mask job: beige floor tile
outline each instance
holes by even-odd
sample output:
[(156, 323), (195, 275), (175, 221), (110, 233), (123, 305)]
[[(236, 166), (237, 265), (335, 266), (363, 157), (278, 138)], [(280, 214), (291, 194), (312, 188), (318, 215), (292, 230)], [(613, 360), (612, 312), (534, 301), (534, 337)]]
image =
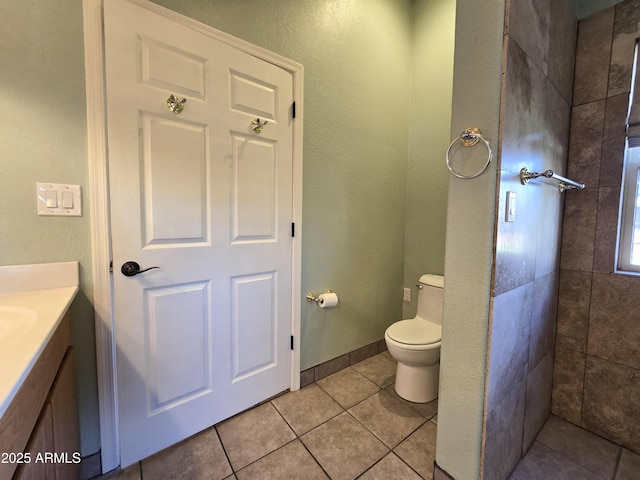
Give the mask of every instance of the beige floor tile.
[(393, 453), (390, 453), (361, 476), (358, 480), (421, 480), (422, 478)]
[(426, 423), (393, 450), (399, 457), (424, 478), (432, 478), (434, 466), (436, 442), (436, 425), (431, 422)]
[(432, 401), (427, 403), (417, 403), (406, 400), (399, 396), (395, 390), (395, 385), (393, 384), (388, 386), (383, 390), (385, 391), (401, 401), (408, 406), (414, 410), (419, 413), (427, 419), (431, 419), (437, 414), (438, 404), (438, 399)]
[(366, 470), (389, 452), (388, 448), (348, 413), (344, 412), (301, 437), (302, 441), (316, 459), (333, 480), (350, 480), (355, 478)]
[(384, 355), (384, 354), (380, 354), (353, 365), (352, 367), (357, 371), (377, 385), (383, 388), (394, 383), (396, 368), (396, 363), (390, 360)]
[(237, 472), (237, 476), (238, 480), (273, 480), (290, 479), (321, 480), (329, 478), (318, 464), (305, 448), (299, 440), (295, 440)]
[(347, 409), (359, 402), (367, 398), (378, 391), (379, 387), (352, 368), (350, 367), (343, 370), (318, 381), (317, 384), (344, 408)]
[(389, 448), (393, 448), (426, 421), (424, 417), (385, 391), (381, 391), (347, 410), (370, 431), (386, 444)]
[(273, 400), (273, 404), (297, 435), (301, 435), (342, 412), (343, 408), (339, 405), (326, 393), (317, 385), (313, 384), (300, 390), (288, 393)]
[(271, 403), (265, 403), (226, 421), (215, 427), (217, 429), (234, 471), (238, 470), (293, 440), (296, 436)]
[(189, 480), (203, 479), (212, 480), (221, 480), (233, 473), (220, 443), (216, 431), (212, 428), (164, 450), (146, 459), (141, 462), (142, 478), (151, 478), (155, 480), (165, 479), (170, 480), (182, 479)]

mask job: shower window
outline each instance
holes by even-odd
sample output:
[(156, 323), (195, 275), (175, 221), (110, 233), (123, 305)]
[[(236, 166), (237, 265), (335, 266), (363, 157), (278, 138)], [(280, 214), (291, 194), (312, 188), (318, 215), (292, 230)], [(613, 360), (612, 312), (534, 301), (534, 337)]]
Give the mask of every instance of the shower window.
[(617, 271), (640, 273), (640, 87), (637, 73), (639, 52), (638, 43), (636, 43), (628, 111), (626, 122), (626, 143), (622, 184), (619, 222)]
[(626, 151), (625, 166), (621, 203), (620, 230), (618, 252), (618, 270), (625, 271), (640, 272), (640, 146), (636, 147), (627, 147)]

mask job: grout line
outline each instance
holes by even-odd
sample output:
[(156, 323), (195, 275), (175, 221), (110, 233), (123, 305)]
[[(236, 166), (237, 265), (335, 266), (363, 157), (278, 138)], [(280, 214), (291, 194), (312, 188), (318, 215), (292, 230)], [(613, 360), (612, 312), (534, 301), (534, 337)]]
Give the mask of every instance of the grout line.
[(620, 466), (621, 456), (622, 458), (623, 449), (624, 448), (620, 447), (616, 461), (615, 467), (614, 470), (613, 475), (610, 480), (614, 480), (617, 476)]
[(217, 428), (217, 426), (213, 426), (214, 429), (219, 442), (222, 448), (228, 463), (231, 469), (233, 474), (236, 472), (233, 465), (230, 460), (227, 450), (224, 444)]

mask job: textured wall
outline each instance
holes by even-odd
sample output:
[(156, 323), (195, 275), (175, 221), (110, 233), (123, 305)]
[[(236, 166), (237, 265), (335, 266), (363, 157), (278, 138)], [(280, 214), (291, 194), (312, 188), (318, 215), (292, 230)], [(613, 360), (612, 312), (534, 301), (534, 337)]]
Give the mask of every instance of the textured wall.
[[(0, 31), (0, 61), (3, 66), (0, 75), (0, 102), (3, 106), (0, 124), (0, 185), (3, 200), (0, 204), (0, 265), (9, 265), (66, 261), (79, 261), (81, 290), (71, 309), (73, 320), (72, 333), (77, 356), (82, 453), (86, 455), (99, 450), (94, 324), (91, 302), (92, 292), (91, 251), (88, 211), (91, 198), (87, 183), (86, 130), (83, 53), (82, 0), (67, 0), (59, 2), (43, 2), (39, 0), (26, 0), (18, 3), (6, 1), (0, 2), (0, 16), (4, 24)], [(83, 187), (83, 217), (41, 217), (36, 214), (36, 182), (79, 184)]]
[(579, 25), (568, 172), (588, 184), (583, 196), (567, 196), (562, 244), (556, 353), (553, 396), (553, 413), (640, 453), (640, 396), (640, 302), (637, 295), (640, 279), (637, 275), (614, 274), (618, 210), (625, 140), (625, 126), (629, 97), (635, 40), (640, 36), (640, 0), (627, 0), (617, 6), (582, 20)]
[[(458, 480), (475, 480), (479, 478), (486, 357), (496, 193), (496, 166), (494, 161), (485, 173), (473, 180), (463, 180), (450, 176), (448, 194), (446, 234), (444, 311), (436, 459), (438, 465)], [(467, 127), (479, 127), (494, 147), (498, 146), (500, 96), (504, 11), (504, 0), (485, 1), (479, 10), (475, 0), (456, 0), (456, 27), (452, 116), (450, 140), (454, 139)], [(469, 152), (461, 152), (464, 159), (468, 158)], [(485, 154), (480, 147), (474, 151)]]
[(425, 273), (444, 274), (444, 263), (446, 219), (446, 205), (449, 173), (445, 165), (444, 156), (450, 142), (451, 110), (451, 100), (453, 84), (453, 56), (456, 0), (420, 0), (415, 3), (413, 17), (413, 35), (409, 153), (407, 173), (406, 224), (404, 266), (404, 287), (412, 289), (412, 301), (404, 303), (403, 318), (409, 318), (415, 315), (417, 307), (417, 284), (420, 276)]

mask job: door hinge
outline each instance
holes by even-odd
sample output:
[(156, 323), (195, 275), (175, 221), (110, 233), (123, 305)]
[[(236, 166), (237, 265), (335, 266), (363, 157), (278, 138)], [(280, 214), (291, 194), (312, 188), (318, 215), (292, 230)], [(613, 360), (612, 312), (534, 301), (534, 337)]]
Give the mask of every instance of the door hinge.
[(295, 100), (292, 104), (292, 118), (296, 119), (296, 103)]
[(291, 226), (291, 236), (294, 237), (295, 237), (295, 223), (292, 223)]
[(291, 335), (290, 340), (290, 346), (291, 350), (294, 350), (294, 337), (295, 336)]

